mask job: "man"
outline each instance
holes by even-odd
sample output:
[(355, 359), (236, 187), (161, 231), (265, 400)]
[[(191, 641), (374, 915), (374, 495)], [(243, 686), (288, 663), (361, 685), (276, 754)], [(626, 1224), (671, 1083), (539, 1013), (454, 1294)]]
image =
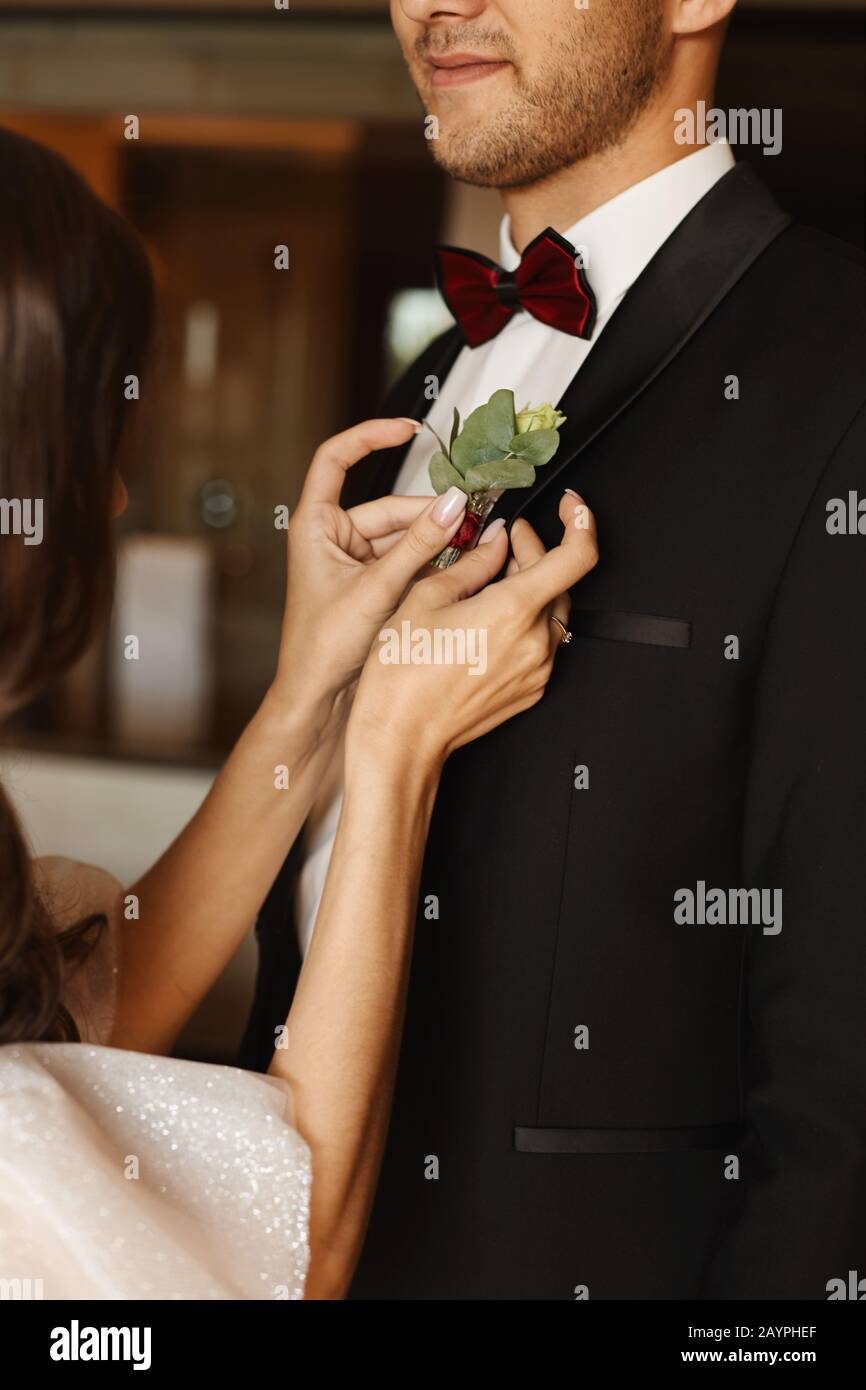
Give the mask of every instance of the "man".
[[(433, 157), (456, 178), (503, 192), (502, 270), (450, 252), (439, 260), (444, 293), (460, 322), (414, 365), (390, 402), (394, 413), (428, 416), (439, 432), (501, 387), (514, 389), (518, 405), (556, 400), (567, 417), (560, 450), (529, 491), (508, 491), (495, 514), (528, 520), (554, 545), (561, 488), (585, 495), (598, 520), (601, 563), (573, 594), (573, 643), (562, 652), (546, 697), (535, 709), (455, 757), (446, 767), (424, 871), (405, 1039), (382, 1180), (354, 1295), (375, 1298), (826, 1298), (829, 1281), (866, 1268), (866, 941), (860, 868), (866, 800), (864, 590), (866, 492), (861, 274), (847, 249), (794, 226), (726, 143), (680, 144), (681, 112), (710, 108), (725, 25), (735, 0), (591, 0), (392, 0), (393, 25), (427, 111)], [(309, 935), (337, 812), (333, 802), (310, 823), (302, 875), (288, 863), (260, 919), (261, 981), (246, 1046), (247, 1062), (264, 1067), (298, 967), (297, 931)], [(371, 491), (425, 491), (430, 446), (421, 435), (405, 457), (378, 456), (353, 481)], [(520, 255), (539, 238), (545, 262), (538, 294)]]

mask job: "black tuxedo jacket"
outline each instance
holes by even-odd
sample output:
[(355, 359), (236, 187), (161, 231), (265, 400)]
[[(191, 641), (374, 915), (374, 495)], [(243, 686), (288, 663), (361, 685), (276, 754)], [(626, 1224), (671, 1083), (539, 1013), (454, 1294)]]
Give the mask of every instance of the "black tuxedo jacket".
[[(560, 403), (568, 418), (559, 452), (531, 491), (507, 493), (498, 511), (528, 517), (549, 547), (559, 542), (558, 497), (568, 484), (585, 496), (597, 516), (601, 562), (572, 593), (574, 643), (561, 651), (544, 701), (449, 760), (443, 777), (426, 856), (401, 1063), (381, 1183), (353, 1296), (383, 1298), (827, 1298), (827, 1280), (866, 1270), (866, 926), (863, 889), (866, 816), (866, 534), (856, 534), (857, 503), (866, 499), (862, 273), (848, 249), (791, 224), (745, 165), (724, 176), (676, 230), (623, 301)], [(292, 920), (293, 855), (279, 877), (259, 919), (261, 971), (242, 1061), (264, 1069), (300, 965)], [(676, 921), (675, 893), (716, 889), (782, 890), (782, 927)], [(456, 328), (428, 349), (393, 394), (393, 414), (423, 415), (428, 377), (444, 379), (462, 345)], [(354, 495), (389, 490), (403, 456), (394, 451), (353, 470)], [(855, 533), (827, 530), (836, 498)]]

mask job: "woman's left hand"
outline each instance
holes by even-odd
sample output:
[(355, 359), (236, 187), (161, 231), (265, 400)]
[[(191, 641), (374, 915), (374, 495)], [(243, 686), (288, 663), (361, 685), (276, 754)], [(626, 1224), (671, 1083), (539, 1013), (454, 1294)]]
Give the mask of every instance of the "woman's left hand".
[(418, 431), (415, 422), (397, 418), (368, 421), (326, 441), (314, 455), (298, 506), (290, 520), (288, 538), (288, 583), (277, 675), (271, 693), (280, 703), (329, 706), (359, 675), (379, 628), (389, 619), (418, 572), (446, 546), (459, 527), (465, 511), (465, 497), (457, 488), (439, 498), (386, 496), (344, 511), (339, 504), (347, 470), (371, 452), (403, 445)]

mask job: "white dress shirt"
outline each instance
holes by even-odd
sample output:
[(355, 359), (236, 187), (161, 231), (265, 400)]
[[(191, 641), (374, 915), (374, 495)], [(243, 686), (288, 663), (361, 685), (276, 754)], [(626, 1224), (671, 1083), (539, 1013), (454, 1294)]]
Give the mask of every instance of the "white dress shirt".
[[(584, 362), (624, 296), (681, 221), (735, 162), (729, 144), (721, 141), (698, 150), (636, 184), (582, 218), (563, 234), (579, 251), (597, 302), (597, 319), (591, 340), (583, 340), (548, 326), (519, 310), (497, 336), (477, 348), (463, 348), (428, 413), (430, 424), (443, 438), (449, 435), (455, 406), (463, 419), (499, 389), (512, 389), (517, 410), (528, 404), (557, 403)], [(326, 808), (319, 808), (305, 827), (304, 862), (297, 882), (295, 902), (297, 929), (302, 954), (307, 949), (325, 881), (342, 800), (339, 792)], [(432, 492), (427, 470), (435, 445), (428, 430), (415, 437), (392, 490), (401, 495), (422, 495)], [(504, 217), (500, 233), (500, 261), (503, 269), (515, 271), (521, 259), (511, 240), (509, 217)]]

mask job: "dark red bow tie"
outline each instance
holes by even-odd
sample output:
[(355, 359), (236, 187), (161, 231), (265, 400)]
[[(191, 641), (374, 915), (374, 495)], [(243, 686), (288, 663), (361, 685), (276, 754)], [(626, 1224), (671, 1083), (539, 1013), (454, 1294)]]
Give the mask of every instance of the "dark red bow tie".
[(510, 273), (479, 253), (446, 246), (437, 249), (437, 277), (441, 293), (462, 330), (470, 347), (476, 347), (496, 336), (518, 309), (523, 309), (540, 321), (565, 333), (587, 339), (591, 337), (596, 317), (595, 297), (572, 244), (550, 227), (527, 245), (517, 271)]

